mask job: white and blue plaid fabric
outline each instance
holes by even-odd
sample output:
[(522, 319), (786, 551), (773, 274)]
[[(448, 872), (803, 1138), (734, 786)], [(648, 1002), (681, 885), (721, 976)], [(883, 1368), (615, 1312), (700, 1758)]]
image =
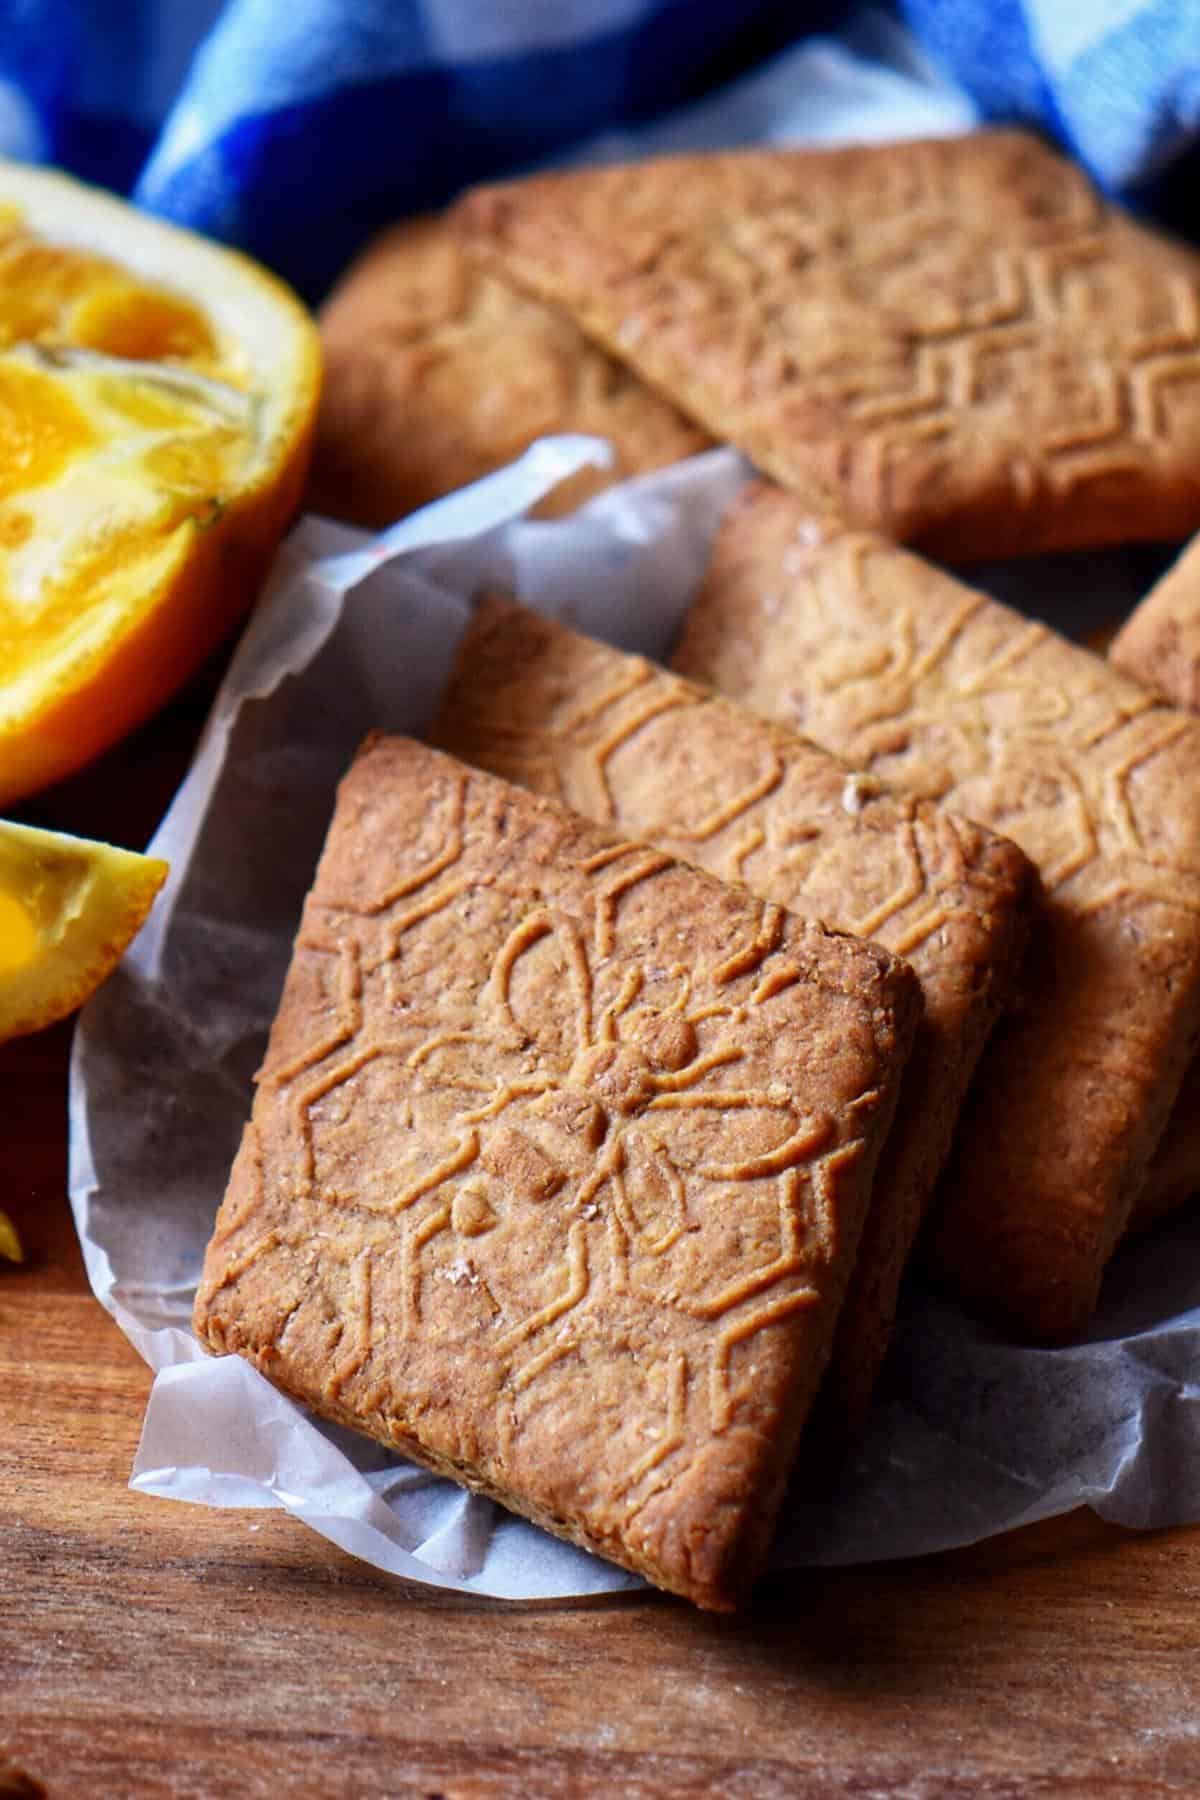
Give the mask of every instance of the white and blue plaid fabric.
[[(901, 0), (901, 10), (927, 49), (971, 93), (985, 118), (1037, 123), (1082, 161), (1108, 190), (1131, 197), (1146, 190), (1200, 139), (1200, 3), (1196, 0)], [(1200, 213), (1194, 210), (1192, 224), (1200, 232)]]
[[(852, 40), (862, 29), (858, 8), (837, 0), (387, 0), (0, 0), (0, 153), (59, 163), (181, 221), (252, 250), (316, 297), (367, 234), (390, 218), (444, 202), (466, 183), (555, 159), (599, 132), (640, 132), (656, 147), (664, 136), (658, 121), (771, 57), (777, 66), (767, 85), (744, 79), (729, 102), (702, 107), (700, 133), (716, 144), (762, 137), (762, 92), (768, 93), (773, 136), (881, 135), (886, 128), (890, 73), (913, 60), (893, 30), (874, 81), (859, 61), (848, 87), (837, 50), (797, 57), (786, 46), (819, 31)], [(1176, 224), (1200, 232), (1200, 216), (1189, 218), (1190, 183), (1161, 186), (1200, 135), (1200, 0), (897, 0), (897, 8), (936, 72), (916, 78), (939, 91), (946, 125), (979, 117), (1036, 122), (1078, 154), (1108, 187), (1137, 199), (1175, 201)]]
[(777, 48), (791, 37), (798, 8), (784, 0), (224, 0), (0, 0), (0, 149), (31, 160), (50, 160), (133, 195), (142, 204), (255, 252), (314, 294), (372, 229), (393, 217), (444, 202), (471, 180), (531, 165), (601, 128), (648, 118), (689, 100), (727, 70)]

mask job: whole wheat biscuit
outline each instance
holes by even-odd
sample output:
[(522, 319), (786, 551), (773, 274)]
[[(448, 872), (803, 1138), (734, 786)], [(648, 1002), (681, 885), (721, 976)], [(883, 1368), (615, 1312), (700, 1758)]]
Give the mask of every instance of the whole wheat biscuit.
[(596, 827), (537, 797), (401, 738), (373, 739), (346, 776), (302, 925), (248, 1125), (209, 1249), (194, 1319), (212, 1349), (238, 1352), (322, 1414), (357, 1428), (706, 1607), (728, 1608), (755, 1576), (829, 1347), (921, 1003), (914, 976), (884, 950), (830, 932)]
[(1174, 705), (1189, 711), (1200, 711), (1200, 537), (1192, 542), (1126, 621), (1109, 647), (1109, 659), (1121, 670), (1161, 694)]
[[(1200, 541), (1193, 541), (1125, 622), (1108, 649), (1113, 664), (1185, 711), (1200, 712)], [(1151, 1166), (1146, 1192), (1135, 1209), (1134, 1227), (1142, 1227), (1176, 1209), (1200, 1191), (1200, 1066), (1192, 1065)]]
[(307, 503), (318, 511), (377, 528), (504, 465), (541, 435), (565, 431), (593, 433), (612, 440), (616, 461), (612, 471), (586, 470), (560, 486), (539, 510), (560, 514), (616, 480), (675, 461), (708, 447), (710, 439), (626, 370), (590, 344), (570, 321), (469, 267), (445, 223), (428, 217), (398, 225), (383, 233), (351, 268), (321, 311), (325, 377)]
[(763, 485), (748, 491), (723, 524), (704, 591), (690, 616), (675, 665), (861, 763), (895, 786), (945, 804), (1013, 837), (1039, 866), (1047, 898), (1031, 944), (1025, 1005), (994, 1032), (969, 1099), (934, 1237), (935, 1259), (964, 1295), (1037, 1340), (1060, 1340), (1082, 1329), (1092, 1311), (1105, 1262), (1126, 1225), (1200, 1030), (1200, 723), (1166, 707), (1100, 660), (881, 539), (815, 520), (794, 497)]
[(1014, 844), (910, 797), (893, 797), (830, 754), (664, 671), (508, 602), (486, 601), (464, 639), (431, 739), (465, 760), (555, 798), (579, 812), (747, 887), (793, 912), (875, 940), (908, 960), (921, 981), (924, 1009), (835, 1343), (825, 1387), (824, 1420), (841, 1436), (861, 1425), (889, 1341), (902, 1273), (946, 1155), (968, 1083), (993, 1022), (1011, 997), (1037, 888), (1031, 865)]
[(1200, 524), (1200, 257), (1143, 229), (1102, 201), (1079, 170), (1020, 131), (989, 131), (958, 138), (831, 150), (763, 149), (541, 176), (469, 194), (456, 215), (471, 254), (530, 292), (568, 311), (587, 332), (720, 438), (728, 438), (778, 481), (864, 526), (957, 558), (1185, 535)]
[(1130, 1233), (1140, 1232), (1176, 1211), (1200, 1194), (1200, 1064), (1193, 1060), (1185, 1075), (1175, 1104), (1152, 1160), (1145, 1185), (1134, 1206), (1129, 1225)]

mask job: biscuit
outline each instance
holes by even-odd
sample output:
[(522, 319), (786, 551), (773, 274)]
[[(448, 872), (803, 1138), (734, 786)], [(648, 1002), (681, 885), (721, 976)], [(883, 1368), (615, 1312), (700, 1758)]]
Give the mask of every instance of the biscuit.
[(992, 1023), (1010, 998), (1035, 898), (1036, 879), (1026, 857), (1010, 842), (910, 797), (893, 797), (830, 754), (656, 667), (511, 604), (489, 600), (466, 635), (431, 738), (465, 760), (555, 798), (579, 812), (732, 881), (796, 913), (875, 940), (908, 960), (921, 981), (924, 1008), (895, 1121), (879, 1164), (876, 1192), (837, 1332), (821, 1410), (832, 1435), (845, 1439), (861, 1424), (889, 1341), (901, 1276), (947, 1151), (968, 1084)]
[(367, 527), (379, 527), (510, 462), (540, 435), (567, 431), (593, 433), (611, 440), (616, 456), (612, 471), (584, 470), (561, 485), (540, 508), (543, 514), (564, 512), (619, 479), (676, 461), (708, 447), (710, 439), (622, 367), (591, 345), (571, 322), (468, 267), (447, 226), (434, 217), (397, 225), (380, 236), (350, 270), (321, 311), (325, 378), (307, 499), (311, 508)]
[(1170, 703), (1187, 711), (1200, 711), (1200, 537), (1192, 542), (1126, 621), (1109, 647), (1109, 658), (1118, 669), (1164, 696)]
[(242, 1353), (288, 1393), (705, 1607), (730, 1608), (760, 1568), (802, 1426), (824, 1367), (921, 1003), (913, 973), (884, 949), (841, 936), (583, 821), (561, 808), (405, 739), (372, 739), (343, 783), (196, 1302), (195, 1327), (211, 1349)]
[[(1171, 704), (1191, 712), (1200, 712), (1200, 541), (1192, 542), (1126, 621), (1109, 646), (1109, 659), (1123, 672), (1163, 695)], [(1135, 1208), (1134, 1227), (1141, 1227), (1157, 1220), (1200, 1192), (1200, 1066), (1190, 1070), (1151, 1167), (1146, 1193)]]
[(1150, 1166), (1145, 1186), (1134, 1205), (1129, 1227), (1131, 1233), (1144, 1230), (1183, 1206), (1200, 1193), (1200, 1064), (1193, 1060), (1184, 1077), (1177, 1099)]
[(1200, 524), (1200, 256), (1142, 228), (1102, 200), (1079, 170), (1021, 131), (985, 131), (958, 138), (838, 149), (763, 149), (552, 174), (476, 191), (460, 203), (456, 219), (470, 253), (520, 287), (567, 311), (594, 338), (721, 439), (728, 438), (778, 481), (856, 523), (953, 559), (1186, 535)]
[(688, 621), (675, 666), (832, 747), (898, 788), (938, 801), (1015, 839), (1040, 869), (1046, 897), (1028, 955), (1025, 1003), (994, 1032), (971, 1091), (932, 1237), (936, 1264), (966, 1298), (1034, 1340), (1056, 1342), (1082, 1330), (1093, 1309), (1104, 1264), (1129, 1219), (1200, 1028), (1200, 723), (1168, 708), (1094, 656), (883, 540), (814, 518), (795, 497), (760, 484), (736, 502), (720, 533), (706, 585)]

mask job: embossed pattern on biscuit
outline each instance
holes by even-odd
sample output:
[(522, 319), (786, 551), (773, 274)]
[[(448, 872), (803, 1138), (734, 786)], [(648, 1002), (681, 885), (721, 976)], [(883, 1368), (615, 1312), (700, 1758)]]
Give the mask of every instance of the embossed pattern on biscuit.
[(826, 1358), (919, 1005), (912, 976), (880, 950), (838, 938), (429, 750), (393, 738), (368, 745), (347, 778), (301, 931), (246, 1134), (210, 1248), (195, 1318), (210, 1346), (245, 1353), (285, 1389), (702, 1603), (727, 1607), (760, 1561), (805, 1414)]
[(565, 431), (593, 433), (611, 440), (616, 455), (613, 471), (585, 471), (563, 484), (538, 509), (544, 514), (565, 512), (615, 480), (676, 461), (706, 448), (711, 440), (629, 371), (592, 345), (569, 320), (470, 267), (443, 219), (410, 220), (383, 233), (351, 268), (321, 311), (321, 329), (326, 368), (308, 497), (314, 508), (363, 525), (380, 526), (505, 464), (541, 435)]
[(760, 150), (545, 176), (475, 192), (458, 209), (460, 228), (473, 255), (574, 316), (601, 343), (784, 485), (834, 504), (850, 519), (949, 556), (968, 557), (1183, 535), (1200, 525), (1200, 257), (1139, 227), (1100, 199), (1080, 170), (1021, 132), (987, 131), (956, 139), (831, 150)]
[(834, 756), (680, 678), (508, 602), (485, 600), (465, 637), (431, 737), (444, 749), (724, 877), (800, 914), (878, 941), (909, 960), (920, 980), (926, 1008), (905, 1080), (901, 1107), (882, 1157), (874, 1203), (838, 1330), (824, 1409), (828, 1425), (843, 1439), (861, 1424), (888, 1343), (901, 1275), (945, 1156), (968, 1082), (989, 1030), (1012, 991), (1036, 887), (1029, 864), (1016, 846), (933, 806), (889, 793), (875, 777), (852, 771)]
[(1166, 707), (1098, 659), (883, 540), (814, 519), (795, 498), (764, 485), (750, 492), (728, 519), (675, 661), (679, 669), (803, 729), (898, 787), (945, 804), (1013, 837), (1039, 867), (1047, 894), (1023, 1011), (992, 1039), (968, 1108), (936, 1247), (940, 1265), (965, 1294), (1034, 1337), (1057, 1339), (1082, 1329), (1093, 1308), (1104, 1264), (1124, 1228), (1200, 1027), (1200, 817), (1193, 801), (1200, 775), (1200, 723)]

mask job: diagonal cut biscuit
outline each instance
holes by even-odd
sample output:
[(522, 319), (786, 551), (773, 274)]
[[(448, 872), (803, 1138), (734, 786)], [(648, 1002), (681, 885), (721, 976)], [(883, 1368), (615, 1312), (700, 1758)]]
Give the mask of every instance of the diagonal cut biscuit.
[(765, 149), (553, 174), (476, 191), (459, 204), (457, 219), (470, 253), (520, 287), (565, 310), (594, 338), (711, 431), (741, 447), (767, 474), (858, 523), (953, 558), (1183, 536), (1200, 524), (1200, 256), (1141, 228), (1102, 200), (1079, 170), (1021, 131), (985, 131), (958, 138), (831, 150)]
[(1192, 1060), (1184, 1077), (1177, 1098), (1150, 1165), (1145, 1185), (1135, 1202), (1129, 1225), (1130, 1233), (1140, 1232), (1181, 1208), (1200, 1194), (1200, 1062)]
[(1127, 619), (1109, 646), (1109, 658), (1118, 669), (1164, 696), (1173, 705), (1192, 712), (1200, 711), (1200, 537), (1193, 541)]
[(897, 787), (940, 802), (1012, 836), (1039, 867), (1047, 897), (1031, 946), (1025, 1006), (994, 1032), (968, 1102), (933, 1240), (935, 1260), (964, 1296), (1037, 1341), (1059, 1341), (1083, 1329), (1094, 1306), (1104, 1265), (1128, 1221), (1200, 1029), (1200, 723), (1168, 708), (1095, 657), (878, 537), (814, 518), (796, 498), (764, 484), (748, 490), (728, 515), (675, 661), (678, 669), (808, 733)]
[(886, 950), (835, 934), (403, 738), (369, 740), (343, 783), (196, 1302), (196, 1330), (213, 1350), (241, 1352), (288, 1393), (705, 1607), (730, 1608), (760, 1569), (796, 1445), (826, 1360), (921, 1003), (915, 976)]
[(652, 665), (502, 600), (485, 601), (464, 639), (431, 739), (461, 758), (556, 799), (585, 815), (747, 887), (793, 912), (874, 939), (908, 960), (920, 979), (925, 1004), (898, 1111), (880, 1163), (876, 1191), (835, 1342), (822, 1411), (833, 1432), (843, 1437), (861, 1425), (889, 1341), (903, 1270), (946, 1155), (972, 1073), (994, 1020), (1011, 997), (1036, 895), (1036, 877), (1017, 846), (925, 803), (893, 796), (828, 753)]
[[(1109, 648), (1109, 658), (1116, 667), (1164, 696), (1172, 704), (1190, 712), (1200, 712), (1200, 539), (1195, 539), (1123, 624)], [(1134, 1226), (1146, 1225), (1175, 1209), (1200, 1192), (1200, 1065), (1192, 1065), (1151, 1166), (1146, 1193), (1135, 1209)]]
[(435, 217), (400, 224), (383, 233), (351, 268), (321, 311), (325, 377), (307, 499), (311, 507), (364, 526), (380, 527), (501, 467), (541, 435), (571, 430), (610, 438), (616, 454), (612, 471), (583, 471), (555, 491), (540, 508), (543, 514), (562, 513), (617, 480), (679, 460), (709, 447), (709, 438), (628, 371), (589, 343), (570, 321), (469, 267), (447, 225)]

